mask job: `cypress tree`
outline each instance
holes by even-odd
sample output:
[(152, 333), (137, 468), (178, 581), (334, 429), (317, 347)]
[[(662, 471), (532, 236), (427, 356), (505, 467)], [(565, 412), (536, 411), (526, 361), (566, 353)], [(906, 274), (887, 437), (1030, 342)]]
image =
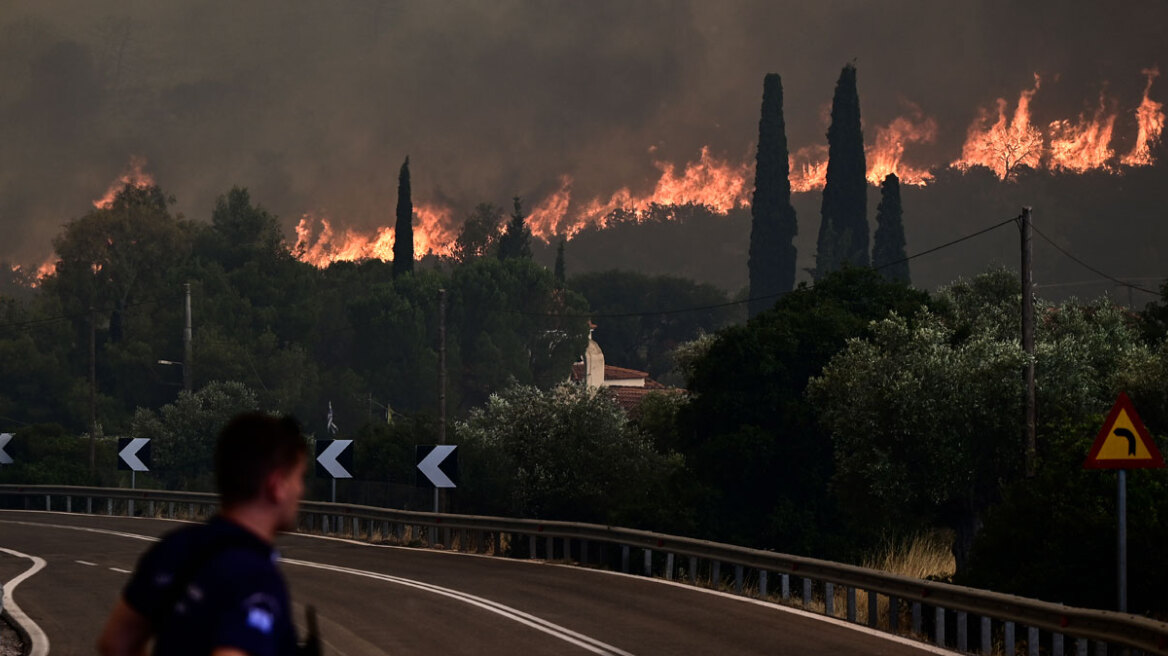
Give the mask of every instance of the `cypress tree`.
[(818, 237), (815, 273), (820, 278), (846, 264), (865, 267), (869, 264), (869, 232), (866, 214), (866, 167), (855, 66), (849, 63), (843, 68), (835, 89), (831, 113), (831, 124), (827, 133), (829, 148), (829, 158), (821, 212), (821, 223)]
[(498, 259), (503, 260), (514, 258), (525, 258), (530, 259), (532, 255), (531, 243), (532, 235), (530, 230), (525, 223), (525, 216), (522, 211), (520, 196), (515, 196), (513, 212), (503, 234), (499, 239), (498, 248)]
[(564, 259), (566, 240), (561, 240), (558, 245), (554, 269), (554, 279), (557, 288), (563, 288), (566, 282), (565, 259)]
[(906, 256), (905, 247), (906, 243), (902, 218), (902, 210), (899, 181), (896, 175), (891, 173), (882, 181), (881, 192), (881, 200), (878, 206), (876, 218), (877, 226), (874, 236), (872, 262), (874, 267), (880, 267), (880, 273), (888, 280), (910, 283), (909, 262), (903, 261)]
[(413, 217), (410, 183), (409, 160), (408, 155), (401, 168), (399, 176), (398, 197), (396, 209), (395, 240), (393, 248), (393, 273), (395, 277), (402, 274), (412, 272), (413, 268), (414, 246), (412, 221)]
[(797, 232), (796, 213), (790, 201), (791, 191), (789, 177), (788, 147), (785, 132), (781, 77), (772, 73), (765, 76), (756, 161), (755, 187), (751, 204), (752, 220), (748, 262), (749, 292), (748, 316), (752, 317), (773, 306), (779, 294), (790, 291), (794, 286), (796, 251), (793, 240)]

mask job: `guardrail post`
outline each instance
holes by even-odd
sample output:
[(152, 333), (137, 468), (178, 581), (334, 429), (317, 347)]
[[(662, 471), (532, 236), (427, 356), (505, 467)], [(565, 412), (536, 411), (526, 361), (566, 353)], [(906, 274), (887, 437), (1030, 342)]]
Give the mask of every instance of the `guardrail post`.
[(980, 619), (980, 647), (981, 653), (985, 656), (991, 656), (993, 651), (991, 627), (991, 618), (983, 615)]
[(87, 514), (92, 514), (92, 504), (93, 498), (91, 497), (86, 497), (86, 510)]
[(689, 556), (689, 573), (690, 583), (696, 585), (698, 573), (697, 572), (697, 556)]
[(848, 622), (855, 622), (857, 618), (857, 597), (856, 588), (848, 586), (846, 590), (846, 617)]
[(963, 652), (967, 651), (968, 642), (967, 631), (967, 613), (964, 611), (957, 611), (956, 616), (957, 649)]
[(1052, 633), (1052, 646), (1051, 653), (1060, 656), (1064, 656), (1065, 652), (1064, 647), (1064, 636), (1060, 633)]
[(895, 596), (889, 595), (889, 631), (895, 634), (899, 632), (899, 599)]
[(1039, 652), (1039, 646), (1040, 640), (1039, 635), (1039, 631), (1037, 627), (1028, 627), (1028, 652), (1030, 656), (1038, 656)]
[(113, 499), (111, 498), (107, 498), (107, 515), (113, 516)]
[(1006, 620), (1004, 624), (1003, 653), (1009, 656), (1014, 656), (1016, 652), (1015, 629), (1014, 622)]
[(758, 574), (759, 598), (765, 600), (768, 596), (768, 575), (766, 570), (760, 570)]
[(168, 502), (168, 518), (173, 519), (175, 516), (174, 502)]
[(835, 612), (834, 601), (834, 584), (830, 582), (824, 582), (824, 589), (825, 611), (826, 615), (834, 617)]
[(790, 576), (787, 574), (781, 574), (781, 598), (785, 601), (789, 601), (790, 597)]
[(917, 601), (913, 601), (911, 608), (911, 629), (912, 633), (919, 635), (922, 633), (922, 612), (921, 603)]
[(804, 607), (810, 606), (812, 598), (812, 580), (807, 577), (803, 577), (802, 581), (803, 585), (803, 603)]
[(720, 587), (721, 579), (721, 563), (717, 560), (711, 560), (711, 587), (716, 590)]
[(354, 515), (351, 519), (351, 535), (354, 540), (360, 540), (360, 519)]
[(327, 514), (322, 514), (321, 519), (321, 528), (322, 534), (327, 535), (329, 532), (329, 518)]
[(940, 647), (945, 647), (945, 609), (938, 605), (935, 609), (935, 644)]
[(529, 537), (529, 559), (537, 559), (537, 545), (536, 536), (532, 533)]
[(193, 520), (195, 519), (195, 504), (189, 502), (188, 507), (188, 515), (189, 515), (188, 519)]
[(66, 512), (71, 513), (72, 511), (72, 496), (68, 495), (66, 497)]
[(740, 595), (743, 594), (744, 580), (744, 573), (742, 565), (735, 565), (735, 592)]
[(673, 580), (674, 558), (674, 554), (670, 552), (666, 554), (666, 561), (665, 576), (666, 580)]
[(630, 547), (626, 543), (625, 545), (621, 545), (621, 571), (624, 573), (629, 573)]
[(878, 610), (878, 593), (872, 590), (867, 590), (868, 605), (868, 626), (875, 628), (878, 626), (879, 615)]
[(154, 516), (154, 501), (149, 501), (148, 504), (148, 515), (152, 517)]
[(1088, 640), (1084, 638), (1077, 638), (1075, 642), (1076, 650), (1076, 656), (1088, 656)]
[(51, 496), (46, 494), (45, 497), (45, 510), (47, 511), (51, 511)]
[(130, 498), (127, 503), (127, 517), (135, 517), (135, 500)]
[(650, 578), (653, 574), (652, 565), (652, 558), (653, 554), (652, 550), (646, 548), (644, 551), (643, 561), (644, 567), (644, 575)]

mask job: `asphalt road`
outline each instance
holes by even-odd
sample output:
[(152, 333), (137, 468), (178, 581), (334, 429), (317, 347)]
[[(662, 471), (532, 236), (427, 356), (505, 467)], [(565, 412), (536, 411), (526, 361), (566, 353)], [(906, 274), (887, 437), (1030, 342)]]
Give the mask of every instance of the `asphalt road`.
[[(916, 656), (933, 650), (840, 622), (737, 597), (644, 578), (538, 562), (509, 560), (454, 553), (371, 545), (311, 536), (287, 535), (278, 540), (299, 620), (303, 620), (303, 603), (315, 604), (328, 655), (578, 654), (636, 655), (677, 654), (876, 654)], [(53, 655), (90, 654), (103, 621), (148, 540), (178, 526), (172, 521), (0, 510), (0, 548), (45, 559), (46, 567), (21, 583), (13, 595), (17, 604), (48, 635)], [(0, 580), (7, 581), (32, 565), (31, 561), (0, 550)]]

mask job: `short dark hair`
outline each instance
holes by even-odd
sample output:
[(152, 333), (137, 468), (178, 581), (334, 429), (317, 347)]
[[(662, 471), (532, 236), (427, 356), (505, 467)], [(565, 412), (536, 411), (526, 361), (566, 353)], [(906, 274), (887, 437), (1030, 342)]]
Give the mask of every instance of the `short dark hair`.
[(264, 480), (273, 472), (291, 470), (307, 453), (307, 444), (298, 421), (290, 416), (279, 417), (257, 412), (236, 415), (224, 426), (218, 437), (214, 459), (217, 485), (223, 507), (228, 508), (255, 499), (260, 495)]

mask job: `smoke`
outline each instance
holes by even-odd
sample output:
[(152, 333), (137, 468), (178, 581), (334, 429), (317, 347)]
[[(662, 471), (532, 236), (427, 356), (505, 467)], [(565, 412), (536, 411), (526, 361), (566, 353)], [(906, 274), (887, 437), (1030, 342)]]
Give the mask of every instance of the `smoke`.
[[(748, 159), (756, 136), (762, 77), (768, 70), (783, 74), (788, 137), (793, 149), (823, 143), (824, 113), (841, 65), (857, 61), (863, 114), (868, 130), (887, 124), (913, 103), (939, 123), (935, 142), (908, 146), (907, 161), (942, 162), (956, 158), (974, 112), (1000, 96), (1013, 99), (1039, 73), (1044, 76), (1043, 103), (1035, 103), (1036, 122), (1049, 110), (1064, 118), (1093, 108), (1103, 87), (1124, 107), (1136, 107), (1143, 89), (1142, 67), (1168, 64), (1168, 3), (1144, 0), (1115, 7), (1090, 1), (818, 3), (641, 1), (548, 2), (385, 2), (370, 0), (199, 1), (96, 3), (85, 0), (0, 0), (0, 251), (0, 258), (35, 265), (48, 256), (59, 226), (89, 210), (135, 155), (146, 158), (148, 170), (188, 217), (206, 219), (216, 196), (236, 184), (249, 187), (253, 198), (281, 216), (288, 232), (305, 211), (328, 215), (344, 226), (367, 230), (392, 223), (397, 167), (409, 154), (416, 202), (450, 205), (460, 217), (482, 200), (503, 204), (517, 193), (534, 205), (571, 177), (576, 198), (606, 197), (621, 187), (650, 190), (661, 173), (653, 162), (696, 160), (704, 145), (717, 157)], [(1130, 115), (1116, 123), (1117, 140), (1134, 133)], [(817, 213), (800, 213), (803, 234), (813, 234)]]

